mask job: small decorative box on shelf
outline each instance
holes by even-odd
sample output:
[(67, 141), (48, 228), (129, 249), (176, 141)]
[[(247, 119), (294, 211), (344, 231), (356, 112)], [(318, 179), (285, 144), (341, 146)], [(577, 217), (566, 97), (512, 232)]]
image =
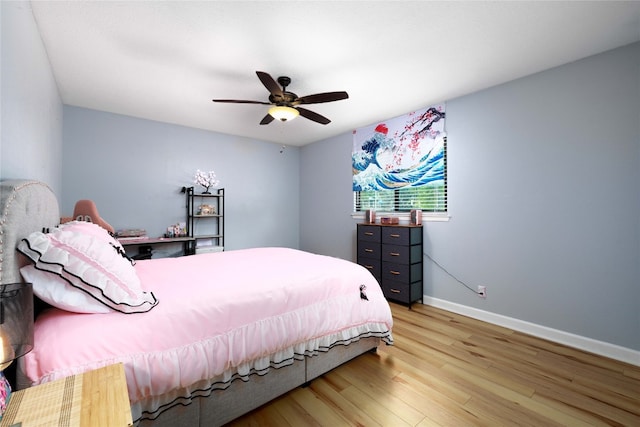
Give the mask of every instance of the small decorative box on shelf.
[(381, 217), (380, 219), (380, 223), (386, 225), (394, 225), (399, 224), (399, 218), (397, 217)]

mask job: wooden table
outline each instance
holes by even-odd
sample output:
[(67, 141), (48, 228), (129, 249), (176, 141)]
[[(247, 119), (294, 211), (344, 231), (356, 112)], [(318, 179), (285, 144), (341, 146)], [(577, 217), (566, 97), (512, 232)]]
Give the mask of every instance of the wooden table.
[(124, 427), (133, 425), (129, 399), (123, 365), (119, 363), (98, 369), (18, 391), (12, 393), (8, 406), (0, 423), (0, 427), (59, 426)]

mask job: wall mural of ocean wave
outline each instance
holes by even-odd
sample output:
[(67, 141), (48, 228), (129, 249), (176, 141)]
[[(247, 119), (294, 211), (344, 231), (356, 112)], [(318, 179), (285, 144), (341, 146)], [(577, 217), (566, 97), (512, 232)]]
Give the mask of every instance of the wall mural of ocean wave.
[(439, 104), (370, 126), (358, 129), (353, 132), (353, 152), (352, 157), (353, 179), (353, 191), (387, 190), (405, 187), (417, 187), (445, 181), (445, 104)]

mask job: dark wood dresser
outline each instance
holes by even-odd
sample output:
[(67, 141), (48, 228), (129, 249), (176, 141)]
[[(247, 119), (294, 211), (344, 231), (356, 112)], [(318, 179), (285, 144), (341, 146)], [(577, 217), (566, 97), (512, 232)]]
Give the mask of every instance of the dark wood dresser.
[(379, 282), (387, 299), (409, 305), (423, 297), (423, 227), (419, 225), (393, 225), (371, 224), (357, 224), (357, 263), (368, 269)]

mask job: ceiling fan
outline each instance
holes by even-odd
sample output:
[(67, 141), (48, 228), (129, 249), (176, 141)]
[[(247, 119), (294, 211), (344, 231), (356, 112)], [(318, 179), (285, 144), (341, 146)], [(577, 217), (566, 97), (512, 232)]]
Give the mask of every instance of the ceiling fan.
[(349, 95), (344, 91), (328, 92), (299, 97), (294, 93), (286, 90), (287, 86), (291, 83), (291, 78), (284, 76), (278, 77), (277, 82), (268, 73), (260, 71), (256, 71), (257, 76), (270, 93), (269, 98), (269, 102), (245, 100), (221, 99), (213, 99), (213, 102), (255, 104), (271, 105), (268, 114), (261, 120), (260, 125), (265, 125), (270, 123), (275, 119), (283, 121), (288, 121), (300, 115), (315, 122), (325, 125), (331, 122), (328, 118), (298, 105), (302, 105), (331, 102), (346, 99)]

